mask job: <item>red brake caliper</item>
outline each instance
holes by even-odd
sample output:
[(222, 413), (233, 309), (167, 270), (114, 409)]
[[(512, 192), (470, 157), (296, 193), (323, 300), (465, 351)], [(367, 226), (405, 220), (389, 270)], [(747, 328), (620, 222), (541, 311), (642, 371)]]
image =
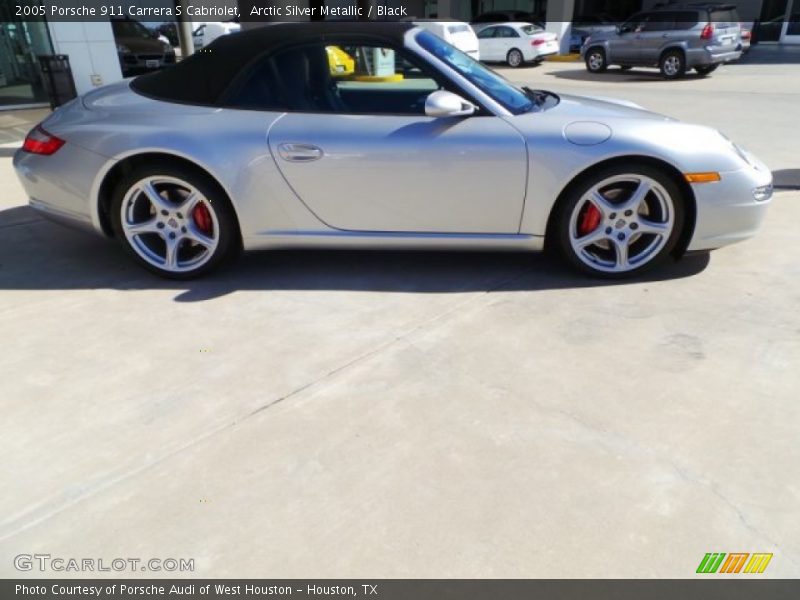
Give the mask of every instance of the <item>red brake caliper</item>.
[(212, 233), (213, 225), (210, 213), (204, 203), (198, 203), (192, 210), (192, 218), (200, 231), (206, 235), (211, 235)]
[(582, 236), (589, 234), (596, 229), (599, 225), (602, 217), (601, 213), (593, 203), (587, 203), (587, 206), (580, 219), (578, 227), (578, 233)]

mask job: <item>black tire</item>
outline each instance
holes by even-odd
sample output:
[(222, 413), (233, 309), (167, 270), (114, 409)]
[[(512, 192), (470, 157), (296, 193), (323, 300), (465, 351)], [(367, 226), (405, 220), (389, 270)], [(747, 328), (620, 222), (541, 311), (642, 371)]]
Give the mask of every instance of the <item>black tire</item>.
[[(237, 219), (227, 196), (217, 182), (198, 169), (180, 165), (171, 165), (163, 160), (138, 166), (120, 180), (114, 188), (110, 204), (110, 220), (115, 235), (135, 261), (146, 269), (162, 277), (178, 280), (187, 280), (200, 277), (210, 272), (235, 255), (241, 248), (240, 232)], [(178, 271), (162, 268), (142, 257), (132, 245), (125, 232), (122, 221), (122, 205), (129, 191), (139, 182), (148, 177), (159, 178), (171, 178), (187, 183), (204, 196), (218, 224), (217, 230), (212, 233), (216, 238), (216, 247), (202, 263), (195, 268)], [(180, 246), (186, 242), (179, 242), (176, 255), (180, 256), (180, 252), (190, 252), (195, 248)], [(162, 225), (162, 231), (170, 230)], [(136, 200), (129, 200), (132, 204)]]
[(518, 68), (524, 64), (524, 57), (521, 51), (513, 47), (508, 53), (506, 58), (506, 62), (510, 67), (514, 68)]
[(585, 63), (588, 71), (595, 74), (604, 72), (608, 67), (605, 51), (600, 47), (592, 47), (585, 53)]
[(659, 68), (663, 77), (668, 80), (673, 80), (681, 78), (685, 75), (686, 69), (686, 63), (684, 53), (680, 50), (669, 50), (663, 53), (659, 62)]
[(718, 67), (718, 65), (714, 65), (702, 66), (695, 67), (695, 71), (701, 76), (704, 77), (715, 71)]
[[(670, 258), (678, 243), (685, 225), (686, 201), (680, 188), (673, 178), (663, 170), (647, 164), (633, 163), (605, 167), (593, 171), (573, 182), (554, 209), (549, 224), (547, 235), (547, 247), (555, 252), (572, 267), (580, 272), (594, 277), (606, 279), (622, 279), (635, 277), (663, 263)], [(587, 193), (594, 187), (608, 179), (626, 175), (638, 175), (650, 178), (659, 184), (672, 200), (673, 225), (663, 246), (643, 263), (628, 270), (612, 272), (593, 267), (580, 257), (574, 249), (571, 240), (572, 217), (579, 203), (585, 202)], [(640, 243), (647, 245), (649, 238), (641, 237), (642, 242), (634, 241), (635, 237), (631, 235), (631, 241), (625, 243), (631, 248)], [(602, 222), (597, 227), (605, 227)]]

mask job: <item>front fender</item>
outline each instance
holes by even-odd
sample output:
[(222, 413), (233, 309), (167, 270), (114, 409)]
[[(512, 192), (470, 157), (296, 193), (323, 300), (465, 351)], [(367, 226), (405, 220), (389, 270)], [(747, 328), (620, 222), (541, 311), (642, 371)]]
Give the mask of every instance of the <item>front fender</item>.
[(562, 136), (528, 136), (529, 160), (529, 187), (521, 225), (521, 233), (544, 235), (550, 215), (557, 201), (566, 189), (578, 177), (608, 160), (644, 158), (664, 163), (680, 173), (701, 172), (730, 172), (742, 169), (747, 164), (733, 150), (731, 144), (716, 131), (709, 128), (672, 122), (668, 123), (650, 122), (642, 120), (635, 123), (607, 123), (612, 129), (612, 136), (605, 142), (589, 146), (581, 146), (570, 143)]

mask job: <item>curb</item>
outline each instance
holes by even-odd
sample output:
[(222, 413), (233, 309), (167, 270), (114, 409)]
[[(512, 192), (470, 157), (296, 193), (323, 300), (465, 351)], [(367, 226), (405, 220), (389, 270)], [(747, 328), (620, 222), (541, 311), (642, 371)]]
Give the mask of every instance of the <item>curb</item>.
[(545, 58), (546, 61), (557, 62), (576, 62), (581, 60), (580, 54), (572, 53), (574, 54), (562, 55), (552, 55)]

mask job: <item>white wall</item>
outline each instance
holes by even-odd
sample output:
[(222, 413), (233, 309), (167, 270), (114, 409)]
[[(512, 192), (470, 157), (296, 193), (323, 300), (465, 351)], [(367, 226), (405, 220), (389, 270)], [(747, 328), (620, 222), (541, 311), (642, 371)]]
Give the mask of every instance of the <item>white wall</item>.
[(570, 38), (571, 30), (571, 22), (573, 18), (575, 0), (561, 0), (554, 2), (548, 2), (546, 17), (546, 31), (557, 34), (560, 47), (560, 54), (565, 55), (569, 53)]
[(68, 55), (78, 94), (82, 94), (98, 86), (121, 80), (122, 75), (112, 29), (110, 22), (48, 22), (55, 53)]

